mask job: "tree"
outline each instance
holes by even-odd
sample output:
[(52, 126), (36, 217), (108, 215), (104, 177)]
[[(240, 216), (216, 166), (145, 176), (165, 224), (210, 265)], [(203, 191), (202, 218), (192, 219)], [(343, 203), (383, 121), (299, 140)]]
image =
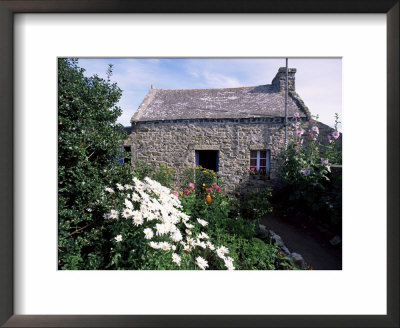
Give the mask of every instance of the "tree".
[(112, 65), (108, 68), (106, 80), (95, 75), (91, 77), (85, 77), (83, 69), (78, 67), (78, 59), (59, 59), (58, 64), (58, 217), (59, 239), (59, 267), (65, 269), (101, 269), (107, 261), (107, 250), (109, 237), (102, 224), (104, 220), (102, 215), (107, 211), (104, 195), (105, 188), (114, 185), (119, 180), (123, 179), (127, 182), (131, 175), (130, 165), (120, 163), (115, 159), (128, 156), (120, 146), (127, 137), (122, 125), (116, 123), (117, 118), (121, 115), (121, 109), (116, 105), (122, 95), (122, 91), (115, 83), (111, 83)]

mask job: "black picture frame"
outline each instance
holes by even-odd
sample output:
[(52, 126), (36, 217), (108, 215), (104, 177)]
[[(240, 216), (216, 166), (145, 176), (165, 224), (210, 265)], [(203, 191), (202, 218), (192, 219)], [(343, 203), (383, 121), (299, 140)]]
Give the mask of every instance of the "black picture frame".
[[(399, 327), (399, 154), (399, 0), (274, 0), (270, 1), (250, 0), (209, 0), (195, 1), (173, 0), (169, 1), (161, 0), (138, 1), (116, 0), (68, 1), (40, 0), (36, 1), (0, 0), (0, 109), (1, 113), (0, 126), (0, 210), (0, 323), (5, 327), (154, 327), (163, 326), (186, 327), (212, 326), (239, 327)], [(13, 16), (17, 13), (385, 13), (387, 17), (387, 243), (387, 315), (294, 315), (286, 316), (278, 315), (226, 316), (222, 315), (204, 316), (200, 315), (138, 316), (120, 315), (116, 316), (86, 315), (14, 315), (13, 304), (13, 210), (15, 197), (13, 186), (13, 150), (13, 122)]]

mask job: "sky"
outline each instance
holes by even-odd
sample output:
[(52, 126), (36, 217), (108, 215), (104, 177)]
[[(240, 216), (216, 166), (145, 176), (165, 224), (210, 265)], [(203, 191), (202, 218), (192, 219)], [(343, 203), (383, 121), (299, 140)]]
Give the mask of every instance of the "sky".
[[(116, 83), (123, 91), (122, 96), (118, 104), (124, 112), (117, 121), (125, 126), (130, 126), (130, 120), (153, 84), (155, 88), (166, 89), (178, 89), (225, 88), (264, 85), (271, 83), (279, 68), (285, 66), (285, 58), (80, 58), (78, 65), (86, 70), (85, 75), (90, 76), (95, 74), (105, 78), (108, 64), (113, 64), (113, 74), (111, 80)], [(334, 126), (334, 114), (338, 113), (341, 121), (342, 115), (342, 62), (340, 58), (288, 58), (289, 68), (296, 68), (296, 91), (303, 100), (313, 115), (318, 115), (320, 121), (330, 126)]]

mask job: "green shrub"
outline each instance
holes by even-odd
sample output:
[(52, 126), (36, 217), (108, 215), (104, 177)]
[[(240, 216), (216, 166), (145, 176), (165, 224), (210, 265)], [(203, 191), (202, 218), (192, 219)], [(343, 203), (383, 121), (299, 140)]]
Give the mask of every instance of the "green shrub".
[(164, 186), (170, 188), (173, 180), (174, 174), (174, 170), (168, 167), (166, 164), (162, 163), (158, 168), (152, 164), (148, 164), (143, 161), (136, 161), (135, 163), (134, 174), (138, 179), (143, 180), (146, 176), (160, 183)]
[(59, 267), (65, 269), (102, 269), (108, 260), (109, 245), (103, 224), (102, 216), (107, 205), (103, 196), (105, 186), (114, 184), (121, 179), (127, 180), (131, 179), (131, 171), (128, 164), (120, 164), (116, 159), (125, 157), (126, 153), (120, 146), (127, 137), (122, 125), (115, 123), (122, 110), (116, 106), (122, 91), (108, 79), (112, 72), (110, 66), (107, 80), (102, 79), (97, 76), (85, 77), (82, 69), (77, 66), (77, 60), (69, 59), (59, 59), (58, 64), (58, 238), (58, 247)]
[(234, 235), (227, 234), (222, 230), (216, 230), (214, 238), (216, 244), (224, 244), (229, 250), (229, 254), (234, 260), (236, 268), (242, 270), (282, 270), (293, 269), (289, 261), (289, 259), (282, 254), (280, 249), (274, 242), (266, 243), (258, 238), (251, 238), (249, 239)]
[(196, 167), (187, 168), (184, 172), (184, 186), (188, 186), (189, 183), (193, 183), (195, 187), (194, 189), (197, 194), (205, 194), (207, 193), (206, 189), (211, 187), (214, 184), (218, 184), (222, 189), (223, 183), (218, 177), (217, 173), (212, 170), (207, 169), (200, 166), (194, 166)]
[(280, 174), (285, 184), (283, 188), (281, 200), (283, 203), (277, 206), (284, 208), (295, 208), (296, 212), (302, 212), (308, 216), (330, 225), (335, 231), (340, 232), (341, 228), (341, 191), (335, 192), (330, 180), (331, 163), (341, 163), (341, 152), (335, 141), (341, 136), (337, 129), (339, 121), (336, 113), (335, 131), (328, 135), (328, 142), (323, 142), (319, 136), (319, 130), (315, 122), (311, 120), (307, 123), (296, 122), (292, 126), (295, 137), (288, 142), (287, 146), (283, 148), (278, 152), (281, 160), (280, 167), (281, 167)]
[(271, 195), (272, 197), (271, 189), (267, 188), (269, 189), (255, 190), (251, 191), (241, 199), (239, 209), (240, 215), (249, 220), (254, 220), (258, 224), (263, 217), (267, 214), (272, 212), (272, 205), (270, 201)]

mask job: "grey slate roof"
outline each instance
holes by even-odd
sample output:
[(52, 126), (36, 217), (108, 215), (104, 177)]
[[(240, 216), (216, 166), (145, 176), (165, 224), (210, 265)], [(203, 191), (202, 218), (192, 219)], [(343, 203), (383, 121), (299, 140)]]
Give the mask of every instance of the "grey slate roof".
[[(275, 85), (272, 84), (249, 87), (230, 88), (220, 89), (201, 89), (175, 90), (157, 89), (152, 87), (136, 113), (132, 117), (131, 122), (185, 119), (216, 119), (264, 117), (284, 117), (285, 98), (284, 93), (279, 90)], [(301, 117), (309, 117), (310, 113), (296, 92), (290, 91), (288, 99), (288, 116), (292, 117), (295, 112), (299, 112)]]

